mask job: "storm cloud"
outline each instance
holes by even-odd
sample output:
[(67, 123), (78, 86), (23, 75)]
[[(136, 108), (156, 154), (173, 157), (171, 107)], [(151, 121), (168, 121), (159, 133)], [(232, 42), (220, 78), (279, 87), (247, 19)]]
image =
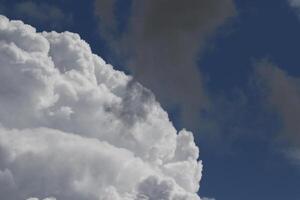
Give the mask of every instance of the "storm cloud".
[(184, 124), (194, 128), (195, 122), (195, 116), (198, 115), (200, 110), (207, 107), (209, 103), (209, 98), (205, 91), (204, 78), (199, 70), (198, 63), (201, 53), (205, 47), (208, 39), (213, 36), (217, 29), (227, 21), (227, 19), (235, 15), (235, 6), (233, 0), (189, 0), (185, 1), (175, 0), (150, 0), (144, 1), (132, 0), (129, 12), (129, 16), (127, 22), (122, 22), (127, 26), (121, 31), (116, 10), (118, 0), (113, 5), (110, 1), (100, 0), (96, 0), (95, 5), (95, 11), (100, 20), (100, 30), (103, 36), (108, 42), (118, 56), (127, 61), (127, 66), (132, 73), (134, 78), (153, 91), (154, 93), (166, 108), (180, 106)]

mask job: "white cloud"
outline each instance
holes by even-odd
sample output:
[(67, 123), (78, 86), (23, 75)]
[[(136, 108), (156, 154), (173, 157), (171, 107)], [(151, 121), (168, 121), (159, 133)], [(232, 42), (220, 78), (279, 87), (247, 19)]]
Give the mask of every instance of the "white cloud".
[(192, 133), (185, 130), (177, 132), (168, 118), (167, 114), (156, 101), (152, 93), (139, 84), (131, 81), (130, 77), (112, 67), (92, 52), (88, 44), (81, 40), (77, 34), (67, 32), (61, 33), (51, 32), (36, 33), (34, 28), (19, 21), (9, 21), (6, 17), (0, 16), (0, 174), (0, 199), (14, 200), (19, 199), (100, 200), (131, 200), (136, 199), (161, 200), (199, 200), (198, 192), (201, 175), (202, 163), (197, 161), (199, 152), (195, 145)]

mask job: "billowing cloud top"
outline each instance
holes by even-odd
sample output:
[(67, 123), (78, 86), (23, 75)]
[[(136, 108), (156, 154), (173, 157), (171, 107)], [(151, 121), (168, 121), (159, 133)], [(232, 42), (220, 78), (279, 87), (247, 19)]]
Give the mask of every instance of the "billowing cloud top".
[(169, 119), (167, 114), (156, 101), (152, 93), (123, 73), (114, 69), (91, 51), (90, 47), (77, 34), (66, 32), (62, 33), (50, 32), (37, 33), (34, 28), (19, 21), (11, 21), (0, 15), (0, 178), (0, 199), (13, 200), (27, 199), (90, 200), (199, 200), (198, 192), (202, 166), (198, 160), (198, 149), (195, 145), (192, 133), (182, 129), (178, 134)]

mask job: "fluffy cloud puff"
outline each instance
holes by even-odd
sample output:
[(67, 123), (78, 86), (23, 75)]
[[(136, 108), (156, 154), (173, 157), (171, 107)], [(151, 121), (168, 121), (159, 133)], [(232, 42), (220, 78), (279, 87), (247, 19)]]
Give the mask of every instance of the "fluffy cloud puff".
[(77, 34), (66, 32), (62, 33), (50, 32), (37, 33), (34, 28), (19, 21), (10, 21), (2, 15), (0, 21), (0, 181), (0, 199), (15, 200), (25, 199), (32, 200), (42, 199), (79, 200), (199, 200), (198, 192), (201, 175), (202, 163), (197, 161), (199, 153), (191, 133), (182, 129), (178, 134), (169, 119), (167, 114), (156, 101), (152, 93), (123, 73), (115, 70), (98, 56), (92, 53), (90, 47)]

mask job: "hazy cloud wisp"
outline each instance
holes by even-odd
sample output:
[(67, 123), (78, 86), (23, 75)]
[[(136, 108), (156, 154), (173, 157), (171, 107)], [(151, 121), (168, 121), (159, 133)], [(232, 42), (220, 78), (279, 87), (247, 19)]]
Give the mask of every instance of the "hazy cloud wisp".
[[(27, 0), (29, 1), (16, 2), (11, 5), (2, 2), (0, 6), (0, 14), (8, 15), (12, 15), (15, 17), (22, 19), (27, 22), (33, 23), (37, 25), (45, 26), (45, 24), (52, 29), (62, 29), (62, 27), (70, 27), (73, 23), (73, 18), (72, 14), (68, 13), (68, 12), (56, 6), (45, 2), (39, 1), (33, 1)], [(2, 0), (5, 2), (6, 0)]]
[(283, 123), (283, 129), (280, 136), (291, 144), (291, 150), (287, 151), (291, 158), (298, 159), (300, 160), (299, 152), (300, 146), (300, 126), (299, 122), (300, 116), (300, 109), (299, 105), (300, 101), (300, 78), (291, 76), (286, 72), (274, 64), (268, 61), (261, 61), (256, 67), (256, 76), (259, 84), (262, 89), (262, 94), (267, 105), (269, 105), (269, 108), (277, 112)]
[(116, 26), (117, 20), (114, 5), (108, 3), (104, 0), (96, 0), (96, 14), (100, 19), (100, 28), (102, 35), (108, 42), (115, 51), (117, 55), (128, 61), (127, 66), (133, 74), (134, 78), (153, 91), (165, 107), (181, 106), (182, 116), (184, 124), (190, 127), (196, 126), (193, 120), (200, 110), (208, 105), (208, 98), (203, 86), (203, 77), (199, 71), (197, 62), (201, 51), (204, 47), (207, 39), (215, 32), (218, 27), (235, 14), (235, 6), (233, 0), (189, 0), (185, 1), (175, 0), (150, 0), (146, 1), (132, 0), (131, 3), (130, 13), (126, 28), (121, 34)]

